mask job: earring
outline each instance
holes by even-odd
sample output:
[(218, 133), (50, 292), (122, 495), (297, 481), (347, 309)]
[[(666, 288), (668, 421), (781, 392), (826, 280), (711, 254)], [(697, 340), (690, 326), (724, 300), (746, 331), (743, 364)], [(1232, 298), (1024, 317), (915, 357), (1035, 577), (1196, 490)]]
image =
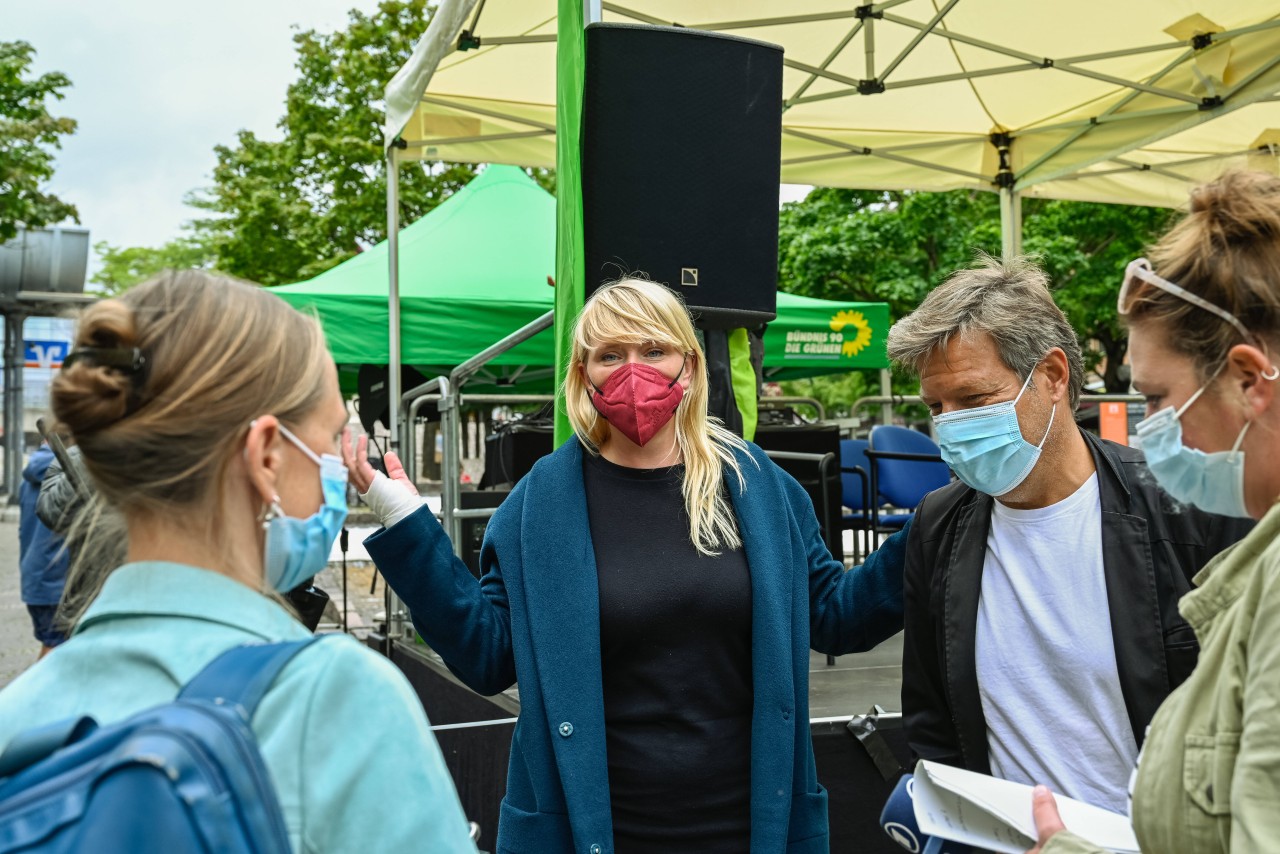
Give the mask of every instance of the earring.
[(1268, 381), (1274, 381), (1280, 378), (1280, 366), (1272, 365), (1268, 371), (1265, 371), (1261, 373), (1262, 378)]
[(279, 504), (280, 500), (278, 494), (273, 494), (272, 501), (268, 504), (264, 504), (258, 516), (258, 519), (264, 531), (268, 528), (271, 521), (284, 514)]

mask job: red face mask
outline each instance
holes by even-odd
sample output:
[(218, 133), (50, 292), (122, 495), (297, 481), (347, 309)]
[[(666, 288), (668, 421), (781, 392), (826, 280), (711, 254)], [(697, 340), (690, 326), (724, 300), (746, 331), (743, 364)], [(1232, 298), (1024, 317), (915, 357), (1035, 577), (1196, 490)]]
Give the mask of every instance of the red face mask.
[(675, 379), (669, 379), (653, 367), (635, 363), (624, 364), (611, 373), (602, 388), (589, 381), (597, 393), (590, 395), (593, 406), (609, 423), (636, 444), (643, 447), (671, 419), (684, 394), (684, 387), (678, 382), (684, 366), (684, 361)]

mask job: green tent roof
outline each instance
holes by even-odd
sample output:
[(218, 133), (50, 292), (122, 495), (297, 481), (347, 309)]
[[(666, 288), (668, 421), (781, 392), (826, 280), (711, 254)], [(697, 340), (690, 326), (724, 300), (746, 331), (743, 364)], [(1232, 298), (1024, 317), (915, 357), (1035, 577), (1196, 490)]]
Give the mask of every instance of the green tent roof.
[[(454, 195), (400, 233), (400, 273), (402, 357), (405, 364), (451, 368), (551, 309), (553, 292), (547, 281), (554, 271), (555, 199), (517, 167), (492, 165)], [(295, 307), (314, 309), (321, 317), (335, 361), (348, 364), (388, 362), (388, 249), (385, 241), (308, 281), (272, 289)], [(551, 364), (551, 343), (541, 335), (495, 360), (495, 365)]]
[[(554, 291), (547, 283), (554, 270), (556, 208), (554, 198), (517, 167), (491, 164), (464, 188), (400, 233), (400, 283), (403, 362), (431, 371), (444, 372), (552, 309)], [(885, 366), (884, 339), (890, 318), (884, 303), (841, 303), (779, 293), (778, 317), (766, 333), (766, 373), (781, 379)], [(387, 246), (385, 241), (310, 280), (272, 289), (296, 308), (315, 311), (323, 323), (332, 355), (339, 364), (384, 364), (388, 361)], [(552, 334), (544, 332), (490, 362), (493, 376), (520, 374), (521, 380), (548, 379), (553, 360)]]

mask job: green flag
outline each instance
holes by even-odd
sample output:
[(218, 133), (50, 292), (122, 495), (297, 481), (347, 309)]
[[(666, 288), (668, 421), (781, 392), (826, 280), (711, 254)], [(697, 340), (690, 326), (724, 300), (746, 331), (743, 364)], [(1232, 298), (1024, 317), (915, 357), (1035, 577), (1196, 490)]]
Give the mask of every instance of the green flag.
[(582, 0), (560, 0), (557, 27), (557, 154), (557, 215), (554, 336), (555, 340), (555, 372), (557, 401), (554, 439), (557, 447), (573, 434), (560, 395), (565, 372), (570, 360), (572, 325), (584, 301), (585, 261), (584, 257), (581, 164), (581, 130), (585, 43)]

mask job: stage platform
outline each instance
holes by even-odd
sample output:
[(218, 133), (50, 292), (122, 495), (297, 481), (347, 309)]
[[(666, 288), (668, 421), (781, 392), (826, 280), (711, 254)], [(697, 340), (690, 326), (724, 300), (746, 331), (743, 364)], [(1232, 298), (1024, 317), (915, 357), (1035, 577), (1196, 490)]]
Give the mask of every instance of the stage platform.
[[(829, 666), (825, 654), (810, 653), (810, 717), (820, 782), (829, 790), (832, 850), (857, 850), (871, 854), (897, 850), (877, 826), (879, 809), (896, 781), (896, 763), (891, 759), (889, 769), (878, 767), (866, 748), (846, 727), (849, 718), (867, 713), (877, 704), (892, 713), (899, 709), (901, 638), (899, 634), (870, 652), (840, 656)], [(424, 705), (459, 792), (467, 816), (481, 826), (480, 850), (492, 850), (500, 800), (504, 790), (510, 741), (519, 707), (518, 685), (494, 697), (483, 697), (467, 689), (449, 672), (437, 655), (423, 644), (393, 643), (390, 657), (407, 676)], [(900, 764), (907, 761), (896, 714), (890, 714), (882, 724), (884, 747)], [(381, 650), (379, 638), (373, 634), (365, 642)]]

